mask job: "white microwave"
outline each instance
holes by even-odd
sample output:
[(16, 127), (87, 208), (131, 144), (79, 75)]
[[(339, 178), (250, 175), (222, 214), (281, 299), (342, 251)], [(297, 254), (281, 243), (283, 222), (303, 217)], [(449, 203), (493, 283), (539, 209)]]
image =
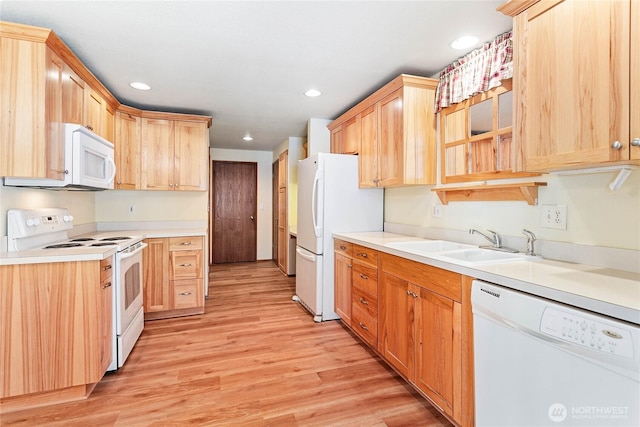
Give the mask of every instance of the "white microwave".
[(114, 159), (114, 147), (112, 143), (80, 125), (65, 123), (64, 128), (64, 150), (65, 168), (64, 179), (60, 180), (52, 179), (5, 177), (4, 182), (5, 186), (35, 187), (53, 189), (86, 190), (96, 190), (113, 189), (116, 170)]

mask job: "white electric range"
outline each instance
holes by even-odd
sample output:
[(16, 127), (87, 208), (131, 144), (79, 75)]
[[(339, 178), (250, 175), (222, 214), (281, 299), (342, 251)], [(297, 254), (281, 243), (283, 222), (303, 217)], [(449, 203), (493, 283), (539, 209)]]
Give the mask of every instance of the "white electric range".
[(122, 366), (141, 334), (144, 327), (143, 302), (142, 251), (146, 245), (140, 236), (131, 236), (118, 231), (96, 232), (70, 238), (67, 233), (73, 229), (73, 217), (66, 208), (42, 208), (30, 210), (10, 209), (7, 213), (7, 251), (12, 252), (20, 252), (26, 255), (33, 252), (48, 253), (52, 255), (65, 254), (65, 260), (72, 260), (76, 257), (81, 260), (82, 255), (110, 248), (114, 249), (112, 284), (114, 288), (112, 321), (113, 339), (112, 345), (113, 351), (112, 362), (108, 370), (116, 370)]

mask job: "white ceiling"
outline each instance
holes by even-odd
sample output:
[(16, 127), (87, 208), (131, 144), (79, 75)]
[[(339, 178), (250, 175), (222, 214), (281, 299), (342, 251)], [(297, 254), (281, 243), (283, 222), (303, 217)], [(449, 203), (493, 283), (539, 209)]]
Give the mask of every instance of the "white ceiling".
[[(333, 119), (400, 73), (432, 76), (466, 52), (451, 49), (448, 44), (457, 37), (468, 34), (476, 35), (482, 43), (511, 28), (511, 19), (494, 10), (504, 1), (120, 1), (4, 1), (0, 1), (0, 19), (53, 29), (84, 63), (123, 104), (145, 109), (213, 115), (210, 142), (211, 147), (270, 151), (290, 136), (306, 136), (306, 124), (309, 117)], [(127, 86), (133, 81), (144, 81), (153, 87), (152, 91), (140, 92)], [(316, 99), (302, 95), (309, 88), (319, 89), (324, 94)], [(248, 143), (241, 139), (248, 132), (255, 139)]]

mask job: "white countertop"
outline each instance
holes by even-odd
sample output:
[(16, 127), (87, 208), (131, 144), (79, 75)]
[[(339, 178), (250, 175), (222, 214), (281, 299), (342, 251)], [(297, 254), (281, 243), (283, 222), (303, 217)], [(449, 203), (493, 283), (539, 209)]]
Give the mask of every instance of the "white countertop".
[(511, 261), (503, 263), (468, 266), (461, 263), (449, 262), (384, 246), (392, 242), (424, 240), (420, 238), (384, 232), (367, 232), (365, 233), (333, 233), (334, 237), (381, 251), (490, 282), (500, 285), (627, 321), (640, 324), (640, 274), (607, 268), (542, 259)]
[[(41, 249), (17, 252), (0, 252), (0, 265), (28, 264), (41, 263), (82, 261), (102, 260), (112, 255), (116, 252), (115, 248), (106, 246), (102, 247), (88, 248), (86, 246), (81, 248), (67, 248), (53, 251), (49, 250)], [(188, 229), (168, 229), (122, 230), (122, 234), (133, 236), (140, 236), (144, 239), (149, 238), (175, 237), (188, 236), (206, 236), (206, 229), (196, 228), (190, 228)], [(112, 230), (116, 232), (119, 230)]]

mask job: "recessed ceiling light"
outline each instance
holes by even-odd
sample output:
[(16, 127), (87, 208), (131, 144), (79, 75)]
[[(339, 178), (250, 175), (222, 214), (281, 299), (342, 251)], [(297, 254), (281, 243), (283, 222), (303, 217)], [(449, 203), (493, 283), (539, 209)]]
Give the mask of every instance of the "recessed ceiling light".
[(245, 136), (242, 138), (243, 140), (248, 142), (253, 140), (254, 139), (250, 136), (249, 135)]
[(148, 85), (144, 83), (140, 82), (133, 82), (129, 85), (133, 88), (140, 90), (147, 91), (151, 89), (152, 88)]
[(316, 97), (321, 95), (321, 92), (318, 90), (314, 89), (310, 89), (305, 92), (305, 94), (306, 96), (311, 97)]
[(452, 42), (451, 42), (450, 46), (454, 49), (465, 49), (473, 46), (478, 42), (478, 38), (474, 36), (463, 36), (459, 38), (458, 38)]

